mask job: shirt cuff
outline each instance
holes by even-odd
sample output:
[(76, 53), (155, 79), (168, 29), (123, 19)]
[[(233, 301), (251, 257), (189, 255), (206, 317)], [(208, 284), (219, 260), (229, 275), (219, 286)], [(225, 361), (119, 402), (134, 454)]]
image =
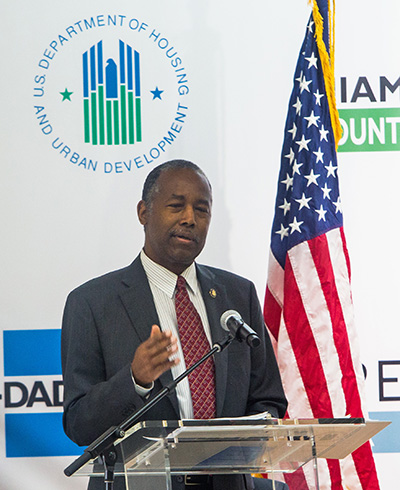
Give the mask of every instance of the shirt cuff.
[(150, 387), (147, 388), (143, 387), (136, 383), (136, 382), (132, 373), (131, 371), (131, 377), (134, 384), (135, 390), (138, 395), (144, 398), (147, 398), (154, 387), (154, 382), (152, 382)]

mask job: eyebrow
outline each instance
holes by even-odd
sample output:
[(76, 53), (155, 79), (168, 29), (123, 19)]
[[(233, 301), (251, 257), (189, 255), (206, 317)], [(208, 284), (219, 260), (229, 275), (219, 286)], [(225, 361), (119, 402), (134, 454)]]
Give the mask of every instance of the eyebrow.
[[(180, 194), (171, 194), (171, 196), (167, 199), (168, 201), (171, 199), (176, 199), (179, 201), (184, 201), (186, 197)], [(212, 202), (212, 199), (208, 200), (209, 199), (198, 199), (196, 202), (199, 204), (203, 204), (207, 206), (211, 206)]]

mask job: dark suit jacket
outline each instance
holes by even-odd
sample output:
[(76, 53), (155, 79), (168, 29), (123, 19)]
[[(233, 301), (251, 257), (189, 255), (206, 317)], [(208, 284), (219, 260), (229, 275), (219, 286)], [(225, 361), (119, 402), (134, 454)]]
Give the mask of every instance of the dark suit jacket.
[[(62, 330), (62, 359), (64, 386), (64, 426), (66, 434), (79, 445), (88, 445), (112, 425), (117, 425), (144, 404), (144, 400), (136, 393), (132, 383), (130, 365), (137, 346), (149, 337), (152, 325), (159, 322), (149, 284), (139, 257), (130, 266), (87, 282), (70, 293), (65, 307)], [(261, 346), (251, 349), (245, 344), (235, 341), (225, 350), (215, 356), (217, 417), (231, 417), (255, 414), (267, 410), (275, 417), (283, 417), (286, 409), (286, 401), (272, 347), (264, 326), (260, 305), (253, 285), (250, 281), (228, 272), (205, 266), (197, 265), (197, 273), (206, 306), (213, 342), (224, 339), (227, 335), (218, 322), (222, 313), (229, 309), (237, 310), (251, 327), (256, 330), (262, 341)], [(149, 411), (144, 418), (148, 420), (176, 420), (180, 418), (176, 395), (172, 393)], [(155, 381), (154, 392), (159, 390), (172, 379), (170, 370)], [(245, 487), (240, 485), (231, 489)], [(209, 294), (212, 289), (216, 294)]]

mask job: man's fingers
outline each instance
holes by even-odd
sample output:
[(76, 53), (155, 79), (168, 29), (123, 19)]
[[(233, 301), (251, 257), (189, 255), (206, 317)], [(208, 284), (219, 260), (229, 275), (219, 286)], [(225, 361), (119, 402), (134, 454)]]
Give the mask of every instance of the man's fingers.
[(177, 340), (175, 336), (169, 331), (162, 332), (157, 325), (153, 325), (150, 336), (145, 342), (146, 346), (153, 355), (157, 355), (159, 351), (160, 352), (167, 348), (177, 345)]
[(149, 384), (157, 379), (163, 373), (179, 363), (179, 358), (174, 357), (178, 350), (177, 339), (170, 331), (163, 332), (157, 325), (153, 325), (151, 331), (150, 337), (138, 347), (131, 365), (132, 372), (137, 382), (141, 383)]
[(153, 325), (151, 329), (151, 331), (150, 338), (155, 340), (161, 336), (162, 334), (162, 332), (159, 326), (157, 325)]
[(151, 360), (153, 365), (158, 367), (159, 366), (163, 365), (169, 361), (171, 361), (171, 362), (175, 359), (174, 357), (178, 350), (178, 348), (176, 344), (169, 344), (164, 347), (157, 349), (157, 351), (154, 351)]

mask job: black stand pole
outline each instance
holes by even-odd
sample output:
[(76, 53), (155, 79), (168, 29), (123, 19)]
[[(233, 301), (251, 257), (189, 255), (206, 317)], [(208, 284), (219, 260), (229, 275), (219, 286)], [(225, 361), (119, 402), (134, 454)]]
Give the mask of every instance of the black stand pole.
[(85, 449), (83, 454), (79, 457), (64, 470), (64, 473), (67, 477), (72, 475), (89, 461), (101, 455), (105, 468), (105, 486), (106, 490), (113, 490), (114, 472), (114, 467), (116, 456), (114, 443), (119, 439), (124, 437), (126, 431), (130, 429), (137, 422), (138, 422), (145, 413), (162, 399), (175, 389), (176, 385), (185, 378), (208, 358), (224, 349), (235, 339), (230, 333), (227, 338), (220, 343), (215, 343), (210, 351), (188, 369), (166, 386), (146, 403), (143, 407), (136, 411), (118, 426), (112, 426)]
[(117, 457), (116, 452), (113, 447), (106, 450), (101, 456), (103, 461), (104, 469), (104, 474), (105, 490), (113, 490), (114, 476), (114, 468)]

